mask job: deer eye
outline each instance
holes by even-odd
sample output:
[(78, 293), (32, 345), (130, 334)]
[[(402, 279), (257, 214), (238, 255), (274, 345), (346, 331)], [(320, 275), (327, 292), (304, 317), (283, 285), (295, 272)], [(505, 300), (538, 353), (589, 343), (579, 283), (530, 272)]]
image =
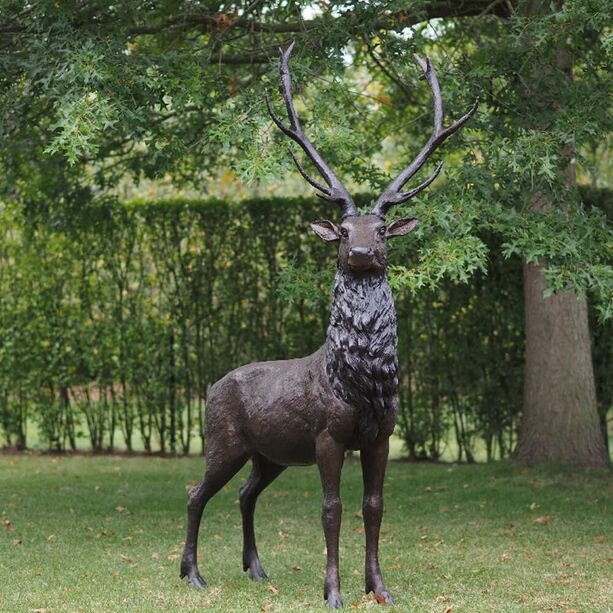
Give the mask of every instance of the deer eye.
[(346, 238), (347, 238), (349, 234), (347, 229), (343, 227), (341, 227), (340, 230), (341, 235)]
[(387, 230), (386, 226), (381, 226), (383, 227), (379, 228), (378, 232), (380, 236), (385, 236)]

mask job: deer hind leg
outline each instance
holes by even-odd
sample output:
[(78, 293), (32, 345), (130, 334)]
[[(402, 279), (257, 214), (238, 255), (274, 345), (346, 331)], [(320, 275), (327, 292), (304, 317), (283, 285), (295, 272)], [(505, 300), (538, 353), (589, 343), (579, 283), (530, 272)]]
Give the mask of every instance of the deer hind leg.
[(243, 571), (249, 570), (251, 580), (266, 580), (267, 576), (261, 565), (257, 550), (254, 529), (254, 512), (257, 499), (261, 492), (283, 472), (286, 467), (273, 462), (259, 454), (252, 457), (253, 463), (252, 471), (247, 481), (240, 489), (240, 505), (242, 517), (244, 541), (243, 552)]
[[(189, 491), (187, 509), (187, 536), (180, 568), (180, 578), (187, 577), (189, 585), (200, 588), (207, 587), (199, 572), (197, 562), (197, 544), (199, 527), (204, 509), (209, 500), (238, 472), (247, 461), (249, 454), (241, 445), (235, 441), (224, 446), (211, 444), (207, 449), (207, 464), (203, 481)], [(217, 448), (221, 452), (215, 452)]]

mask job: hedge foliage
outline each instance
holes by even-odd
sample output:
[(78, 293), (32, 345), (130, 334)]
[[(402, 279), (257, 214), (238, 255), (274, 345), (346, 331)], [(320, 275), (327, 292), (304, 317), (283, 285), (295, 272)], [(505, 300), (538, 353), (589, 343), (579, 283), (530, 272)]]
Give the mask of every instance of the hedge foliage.
[[(6, 205), (0, 212), (0, 439), (5, 445), (26, 448), (30, 423), (37, 425), (40, 437), (50, 449), (83, 449), (83, 438), (94, 451), (141, 447), (150, 452), (191, 453), (204, 446), (202, 412), (208, 387), (232, 368), (251, 361), (297, 357), (315, 350), (325, 338), (336, 251), (313, 236), (307, 222), (331, 214), (328, 205), (306, 199), (256, 199), (233, 204), (219, 201), (108, 202), (91, 206), (57, 225), (24, 217), (16, 205)], [(513, 445), (521, 402), (521, 377), (523, 350), (521, 268), (518, 260), (496, 257), (489, 262), (487, 274), (477, 271), (467, 283), (443, 280), (437, 289), (396, 290), (402, 382), (398, 430), (412, 458), (439, 458), (452, 438), (458, 459), (473, 460), (476, 444), (484, 443), (488, 458), (508, 456)], [(390, 264), (417, 265), (416, 250), (405, 244), (391, 248)], [(500, 253), (493, 237), (483, 236), (492, 254)]]

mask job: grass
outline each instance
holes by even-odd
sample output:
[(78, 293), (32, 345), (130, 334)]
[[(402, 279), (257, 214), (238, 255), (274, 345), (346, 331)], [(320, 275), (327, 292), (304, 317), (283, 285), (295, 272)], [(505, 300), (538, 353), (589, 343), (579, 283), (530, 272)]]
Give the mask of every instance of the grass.
[[(201, 532), (200, 567), (210, 586), (205, 592), (189, 589), (177, 576), (184, 535), (185, 489), (203, 473), (200, 458), (169, 459), (134, 457), (71, 457), (0, 455), (0, 548), (0, 611), (14, 613), (24, 611), (202, 611), (259, 611), (268, 612), (323, 611), (322, 590), (324, 564), (319, 478), (314, 467), (288, 469), (262, 496), (255, 516), (261, 560), (271, 579), (265, 583), (251, 583), (241, 570), (241, 531), (236, 487), (246, 477), (247, 467), (207, 507)], [(563, 611), (592, 612), (613, 611), (613, 548), (613, 491), (610, 473), (574, 473), (552, 468), (530, 469), (504, 463), (478, 466), (412, 465), (391, 462), (386, 483), (386, 504), (381, 543), (381, 562), (387, 585), (397, 601), (396, 611), (474, 613), (483, 611), (512, 612)], [(344, 514), (341, 541), (342, 591), (346, 608), (376, 609), (379, 605), (363, 594), (363, 534), (361, 516), (361, 480), (359, 462), (348, 462), (343, 473)]]

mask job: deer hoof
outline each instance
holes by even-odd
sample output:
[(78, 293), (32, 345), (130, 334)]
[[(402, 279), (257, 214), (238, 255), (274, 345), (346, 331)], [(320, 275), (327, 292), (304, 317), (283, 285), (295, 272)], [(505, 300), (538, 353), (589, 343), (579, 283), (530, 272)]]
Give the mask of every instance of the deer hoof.
[(326, 599), (327, 607), (329, 608), (336, 609), (343, 608), (343, 603), (341, 598), (339, 594), (329, 594)]
[(261, 566), (253, 568), (249, 567), (249, 573), (250, 579), (254, 581), (267, 581), (268, 577), (267, 575)]
[(193, 571), (188, 574), (186, 573), (181, 573), (180, 578), (182, 579), (186, 577), (188, 578), (188, 585), (195, 588), (202, 589), (206, 588), (207, 586), (206, 582), (201, 576), (198, 571)]
[(383, 605), (394, 605), (394, 600), (392, 596), (386, 591), (382, 591), (382, 592), (374, 594), (376, 602)]

